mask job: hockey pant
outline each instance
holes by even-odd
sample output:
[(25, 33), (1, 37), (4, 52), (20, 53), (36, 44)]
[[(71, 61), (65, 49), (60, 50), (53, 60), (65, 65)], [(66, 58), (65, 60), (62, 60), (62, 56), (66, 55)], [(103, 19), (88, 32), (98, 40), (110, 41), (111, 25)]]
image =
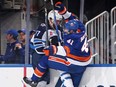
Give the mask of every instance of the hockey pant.
[[(57, 70), (63, 71), (65, 73), (61, 73), (61, 79), (64, 80), (64, 79), (67, 80), (72, 78), (73, 83), (74, 87), (78, 87), (81, 80), (83, 74), (86, 69), (86, 66), (81, 66), (70, 64), (69, 60), (68, 62), (66, 58), (66, 57), (61, 56), (57, 55), (53, 56), (43, 56), (42, 60), (41, 60), (36, 68), (35, 67), (34, 73), (32, 77), (32, 80), (36, 81), (37, 79), (42, 77), (48, 68), (51, 68)], [(68, 73), (71, 75), (66, 74), (68, 75), (66, 77), (65, 72)], [(63, 76), (64, 74), (64, 78)]]

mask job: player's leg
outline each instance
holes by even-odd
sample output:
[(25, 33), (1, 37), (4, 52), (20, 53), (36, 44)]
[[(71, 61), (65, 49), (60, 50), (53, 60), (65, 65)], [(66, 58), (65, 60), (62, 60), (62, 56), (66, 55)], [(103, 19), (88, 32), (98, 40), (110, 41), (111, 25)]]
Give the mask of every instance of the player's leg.
[[(42, 77), (43, 78), (39, 79), (37, 86), (38, 87), (46, 87), (47, 83), (48, 85), (50, 81), (50, 73), (48, 68), (45, 73)], [(34, 69), (38, 66), (38, 63), (43, 59), (41, 58), (45, 55), (43, 54), (39, 54), (36, 52), (33, 53), (33, 59), (32, 57), (33, 60), (32, 65)]]
[[(68, 66), (68, 71), (66, 71), (70, 73), (72, 82), (73, 81), (73, 85), (74, 85), (74, 87), (78, 87), (80, 83), (81, 79), (82, 78), (83, 74), (85, 71), (86, 70), (86, 66), (78, 66), (78, 65), (73, 65), (72, 63), (70, 66)], [(62, 87), (63, 86), (63, 84), (65, 84), (65, 83), (62, 83), (62, 81), (61, 78), (67, 77), (66, 78), (70, 78), (70, 76), (67, 75), (65, 75), (65, 73), (64, 74), (61, 74), (60, 78), (59, 79), (58, 82), (55, 87)], [(66, 85), (68, 82), (66, 82)], [(70, 87), (73, 87), (73, 86), (70, 86)], [(65, 86), (68, 87), (68, 86)], [(63, 75), (64, 75), (64, 76)], [(68, 81), (68, 80), (67, 80)], [(70, 80), (69, 80), (70, 81)], [(70, 83), (70, 82), (69, 83)], [(71, 83), (72, 84), (72, 83)], [(60, 84), (60, 85), (59, 85)]]
[(60, 87), (62, 84), (62, 80), (61, 82), (60, 76), (55, 86), (56, 87)]
[(62, 57), (62, 58), (59, 56), (52, 57), (52, 55), (49, 59), (49, 67), (51, 67), (51, 68), (59, 70), (60, 73), (61, 85), (58, 84), (54, 87), (73, 87), (73, 83), (71, 77), (69, 73), (67, 73), (68, 71), (68, 66), (70, 66), (69, 62), (67, 61), (66, 57)]
[(60, 78), (62, 82), (61, 86), (59, 87), (74, 87), (73, 84), (73, 82), (70, 74), (66, 72), (62, 71), (60, 71)]
[[(38, 78), (35, 80), (34, 80), (31, 78), (26, 77), (24, 78), (23, 79), (24, 84), (32, 86), (36, 86), (39, 87), (37, 86), (41, 87), (45, 87), (48, 83), (49, 85), (50, 79), (50, 73), (48, 68), (45, 73), (42, 77), (43, 78), (39, 79)], [(43, 59), (41, 58), (45, 55), (40, 54), (42, 55), (35, 53), (33, 53), (33, 59), (32, 66), (34, 70), (35, 70), (38, 65), (38, 63)]]
[(48, 69), (46, 65), (47, 65), (48, 57), (49, 56), (43, 56), (40, 62), (40, 64), (39, 62), (34, 70), (34, 72), (31, 78), (30, 79), (27, 77), (23, 77), (23, 83), (28, 86), (32, 87), (36, 87), (38, 82), (40, 82), (42, 78), (43, 75), (44, 77), (44, 73), (48, 71), (45, 71)]
[[(87, 67), (82, 66), (82, 67), (77, 68), (77, 72), (76, 73), (72, 73), (70, 74), (74, 85), (74, 87), (79, 87), (80, 82), (84, 72), (85, 72), (86, 68)], [(78, 67), (78, 66), (77, 65), (77, 67)]]
[(43, 76), (46, 71), (47, 68), (50, 68), (63, 71), (67, 72), (68, 71), (68, 67), (70, 64), (68, 61), (67, 62), (65, 57), (60, 58), (62, 57), (60, 56), (53, 56), (47, 57), (49, 56), (44, 56), (38, 65), (39, 66), (35, 68), (32, 78), (31, 77), (32, 81), (34, 81), (35, 82)]

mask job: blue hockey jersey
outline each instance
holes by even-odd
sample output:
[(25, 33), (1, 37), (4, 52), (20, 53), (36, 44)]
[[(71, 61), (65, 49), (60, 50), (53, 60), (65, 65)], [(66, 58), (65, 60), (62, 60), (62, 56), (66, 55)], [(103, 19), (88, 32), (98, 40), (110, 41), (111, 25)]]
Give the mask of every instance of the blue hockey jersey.
[(64, 35), (64, 44), (65, 42), (64, 46), (66, 50), (67, 54), (67, 58), (68, 56), (69, 58), (83, 62), (85, 62), (89, 60), (90, 58), (91, 53), (90, 52), (90, 48), (87, 41), (87, 36), (84, 30), (83, 32), (70, 34)]

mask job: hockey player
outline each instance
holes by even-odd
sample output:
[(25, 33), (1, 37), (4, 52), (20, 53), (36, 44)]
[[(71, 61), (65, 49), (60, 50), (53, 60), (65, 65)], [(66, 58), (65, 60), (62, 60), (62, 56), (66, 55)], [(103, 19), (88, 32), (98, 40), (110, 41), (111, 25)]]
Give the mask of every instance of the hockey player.
[[(32, 81), (29, 81), (26, 76), (23, 79), (26, 84), (29, 84), (36, 81), (39, 77), (39, 80), (44, 74), (47, 68), (50, 68), (63, 71), (67, 73), (70, 73), (71, 76), (66, 76), (62, 74), (61, 75), (61, 79), (63, 82), (62, 86), (69, 87), (78, 87), (83, 74), (86, 69), (86, 66), (91, 63), (91, 55), (90, 48), (87, 41), (87, 34), (86, 34), (84, 25), (77, 19), (75, 19), (76, 17), (71, 14), (73, 13), (68, 12), (64, 6), (61, 2), (58, 2), (56, 5), (57, 8), (58, 6), (57, 10), (59, 10), (59, 12), (63, 9), (63, 11), (61, 12), (63, 16), (66, 21), (64, 32), (64, 46), (57, 46), (57, 47), (53, 45), (46, 49), (44, 49), (46, 56), (43, 57), (41, 61), (38, 65), (34, 71), (34, 73), (32, 77)], [(73, 84), (72, 83), (68, 83), (69, 78), (72, 78)], [(62, 9), (60, 9), (61, 7)]]
[[(33, 82), (37, 80), (37, 79), (42, 77), (46, 71), (47, 68), (52, 68), (58, 70), (64, 71), (68, 73), (70, 73), (71, 77), (66, 78), (65, 77), (65, 76), (60, 79), (65, 78), (65, 79), (64, 84), (64, 86), (69, 87), (73, 87), (69, 85), (71, 84), (67, 84), (68, 78), (72, 78), (74, 87), (78, 87), (82, 76), (85, 70), (86, 70), (86, 66), (91, 63), (92, 58), (91, 60), (91, 55), (89, 46), (87, 42), (87, 36), (86, 34), (84, 25), (79, 21), (76, 19), (74, 19), (69, 21), (65, 24), (65, 28), (64, 33), (65, 33), (64, 38), (64, 46), (57, 46), (57, 47), (53, 45), (48, 48), (49, 49), (44, 49), (46, 56), (44, 56), (34, 71), (34, 73), (32, 77), (32, 80)], [(31, 81), (27, 80), (27, 77), (25, 77), (23, 78), (26, 84), (29, 84), (30, 82)]]
[[(46, 24), (42, 23), (41, 23), (36, 30), (36, 31), (31, 40), (31, 42), (30, 47), (31, 47), (33, 51), (31, 52), (32, 54), (32, 64), (34, 71), (35, 69), (38, 65), (38, 63), (42, 58), (42, 56), (44, 56), (43, 48), (45, 48), (46, 42), (46, 36), (47, 38), (46, 34), (47, 36), (46, 32), (47, 34), (46, 29)], [(54, 19), (53, 12), (52, 10), (48, 13), (48, 17), (49, 25), (50, 25), (48, 31), (48, 41), (49, 45), (58, 45), (57, 33), (56, 32), (54, 24)], [(45, 87), (48, 82), (49, 84), (50, 79), (49, 72), (48, 68), (46, 72), (44, 75), (41, 79), (42, 80), (38, 79), (40, 80), (36, 82), (40, 82), (38, 84), (36, 83), (32, 84), (34, 83), (30, 84), (32, 87), (34, 87), (32, 86), (36, 87), (37, 84), (37, 87)], [(57, 13), (59, 12), (55, 11), (56, 17), (58, 27), (59, 31), (58, 29), (59, 37), (60, 41), (62, 41), (62, 37), (61, 32), (63, 30), (60, 25), (60, 24), (62, 20), (62, 16)]]
[[(66, 7), (64, 6), (65, 5), (60, 2), (57, 2), (55, 5), (55, 10), (57, 10), (60, 15), (62, 15), (65, 20), (65, 22), (69, 22), (67, 21), (74, 19), (78, 19), (78, 17), (74, 14), (68, 11)], [(61, 86), (61, 84), (60, 79), (59, 79), (57, 84), (58, 86), (57, 87), (59, 86), (59, 82)], [(79, 30), (78, 28), (78, 32), (80, 32), (81, 27), (81, 25)], [(84, 22), (86, 21), (84, 20), (83, 20)]]
[[(87, 36), (86, 34), (84, 25), (78, 20), (77, 20), (75, 15), (74, 15), (70, 12), (67, 11), (65, 6), (60, 2), (59, 2), (55, 4), (55, 9), (58, 10), (59, 14), (63, 15), (64, 18), (66, 23), (65, 25), (66, 29), (64, 29), (64, 46), (60, 46), (56, 47), (55, 46), (51, 46), (46, 50), (44, 50), (47, 56), (44, 56), (43, 60), (39, 63), (39, 65), (34, 72), (33, 76), (32, 77), (32, 81), (27, 80), (27, 77), (25, 77), (23, 78), (26, 84), (32, 83), (32, 82), (36, 81), (36, 79), (41, 77), (47, 69), (44, 69), (49, 67), (55, 69), (60, 70), (64, 72), (65, 71), (66, 73), (70, 73), (70, 75), (61, 74), (61, 79), (63, 82), (62, 86), (70, 87), (74, 87), (72, 85), (75, 87), (78, 87), (82, 76), (85, 70), (87, 65), (91, 62), (91, 55), (89, 46), (87, 42)], [(70, 80), (70, 82), (68, 82), (69, 78), (72, 78), (73, 82), (73, 85)]]

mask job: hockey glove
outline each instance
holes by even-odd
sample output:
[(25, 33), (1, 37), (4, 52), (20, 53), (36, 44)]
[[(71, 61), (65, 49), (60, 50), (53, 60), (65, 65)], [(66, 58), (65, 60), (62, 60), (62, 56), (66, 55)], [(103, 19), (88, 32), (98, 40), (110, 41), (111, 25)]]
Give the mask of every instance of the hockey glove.
[(75, 19), (77, 17), (75, 15), (70, 12), (68, 12), (66, 8), (61, 2), (57, 2), (55, 5), (55, 10), (57, 10), (60, 15), (62, 15), (65, 20), (66, 23), (69, 19), (70, 20)]
[(63, 15), (64, 14), (65, 14), (67, 10), (65, 6), (60, 2), (57, 2), (55, 5), (55, 10), (57, 10), (59, 14)]
[(44, 48), (43, 51), (45, 54), (47, 56), (56, 54), (57, 50), (55, 45), (51, 45), (53, 46), (49, 46), (48, 48)]

